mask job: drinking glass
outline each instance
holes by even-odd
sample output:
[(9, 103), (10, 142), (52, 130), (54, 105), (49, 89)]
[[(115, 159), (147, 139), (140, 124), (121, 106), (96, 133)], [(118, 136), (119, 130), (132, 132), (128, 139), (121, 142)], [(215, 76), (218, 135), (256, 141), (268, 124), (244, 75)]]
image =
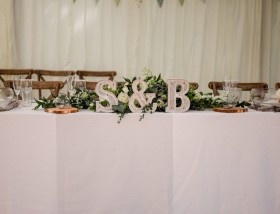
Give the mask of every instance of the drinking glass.
[(67, 76), (67, 86), (68, 96), (70, 97), (74, 95), (75, 91), (73, 85), (74, 79), (75, 81), (75, 76), (73, 75), (69, 75), (71, 76)]
[(225, 108), (230, 108), (235, 107), (235, 106), (240, 99), (241, 97), (242, 89), (238, 88), (237, 87), (237, 80), (232, 80), (231, 77), (227, 78), (227, 76), (223, 82), (222, 81), (223, 87), (223, 96), (224, 96), (226, 101), (224, 107)]
[(21, 76), (13, 76), (13, 85), (14, 91), (16, 95), (17, 99), (16, 98), (17, 103), (19, 101), (18, 98), (19, 95), (21, 90)]
[(242, 88), (233, 87), (229, 89), (229, 92), (226, 103), (227, 103), (227, 107), (231, 108), (236, 106), (239, 101), (240, 101), (242, 94)]
[(30, 79), (21, 79), (21, 85), (22, 101), (22, 105), (25, 107), (31, 106), (32, 89), (32, 80)]
[(257, 88), (253, 88), (250, 92), (250, 99), (252, 103), (253, 108), (256, 110), (258, 110), (260, 108), (264, 101), (267, 91), (267, 89)]
[(222, 82), (223, 84), (223, 89), (227, 96), (229, 94), (230, 88), (236, 88), (237, 86), (237, 80), (226, 79)]
[(74, 83), (74, 88), (82, 90), (82, 91), (86, 89), (86, 81), (84, 80), (75, 80)]
[(66, 94), (62, 94), (62, 92), (54, 101), (54, 103), (57, 108), (61, 108), (61, 109), (66, 107), (67, 105), (68, 107), (69, 101), (69, 100)]

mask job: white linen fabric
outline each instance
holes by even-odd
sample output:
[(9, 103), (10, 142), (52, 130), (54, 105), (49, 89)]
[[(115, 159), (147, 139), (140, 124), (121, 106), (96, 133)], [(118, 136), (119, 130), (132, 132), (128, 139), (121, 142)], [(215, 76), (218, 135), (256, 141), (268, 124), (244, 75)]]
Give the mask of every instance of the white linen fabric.
[[(280, 214), (280, 146), (279, 142), (280, 114), (267, 112), (251, 112), (239, 114), (229, 114), (210, 112), (190, 112), (178, 114), (156, 113), (146, 115), (144, 120), (138, 122), (140, 114), (128, 114), (120, 125), (115, 114), (99, 114), (86, 111), (67, 115), (54, 115), (25, 108), (0, 113), (0, 214), (87, 214), (91, 213), (138, 214), (184, 214), (188, 213), (197, 214), (205, 213), (210, 214), (224, 213), (229, 214), (264, 214)], [(28, 130), (33, 130), (32, 135), (26, 130), (28, 123)]]
[[(279, 200), (280, 196), (280, 160), (279, 156), (280, 148), (279, 137), (276, 133), (279, 131), (280, 125), (279, 119), (280, 115), (273, 113), (257, 113), (231, 114), (215, 113), (211, 114), (202, 112), (204, 113), (182, 114), (174, 114), (173, 139), (174, 163), (174, 199), (173, 203), (174, 213), (179, 214), (184, 214), (188, 213), (197, 214), (205, 213), (210, 214), (244, 214), (251, 213), (258, 214), (271, 213), (275, 214), (280, 212), (280, 208)], [(186, 120), (189, 124), (186, 128)]]
[[(162, 73), (165, 78), (179, 78), (199, 82), (201, 90), (206, 90), (208, 82), (212, 80), (223, 80), (225, 76), (230, 74), (233, 78), (243, 82), (268, 80), (270, 77), (263, 77), (262, 72), (269, 76), (278, 76), (278, 70), (260, 70), (262, 11), (262, 0), (245, 1), (241, 0), (230, 1), (218, 0), (214, 1), (186, 0), (182, 7), (178, 0), (165, 1), (160, 9), (156, 0), (143, 1), (139, 3), (129, 0), (122, 0), (117, 8), (113, 0), (98, 1), (88, 0), (78, 0), (74, 3), (70, 0), (53, 1), (33, 0), (15, 1), (15, 12), (16, 38), (20, 62), (19, 66), (24, 67), (52, 69), (116, 70), (118, 74), (118, 80), (124, 77), (140, 76), (143, 68), (148, 66), (155, 74)], [(275, 59), (269, 62), (273, 65), (280, 60)], [(269, 83), (274, 84), (275, 78)]]
[(84, 112), (68, 115), (59, 115), (47, 114), (41, 111), (34, 111), (20, 108), (14, 111), (5, 112), (0, 114), (0, 207), (0, 214), (91, 214), (107, 213), (122, 214), (152, 214), (156, 213), (167, 214), (171, 212), (172, 204), (172, 143), (172, 115), (162, 114), (146, 118), (142, 122), (138, 122), (140, 114), (130, 114), (121, 124), (117, 124), (118, 116), (113, 114), (100, 114), (89, 112)]

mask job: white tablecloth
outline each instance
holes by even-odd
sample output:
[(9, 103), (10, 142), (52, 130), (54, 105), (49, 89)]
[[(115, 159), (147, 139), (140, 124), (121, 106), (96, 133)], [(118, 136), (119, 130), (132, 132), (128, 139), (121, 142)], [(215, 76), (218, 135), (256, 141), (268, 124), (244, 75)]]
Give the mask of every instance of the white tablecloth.
[(280, 214), (280, 113), (271, 113), (253, 112), (238, 114), (229, 114), (209, 112), (189, 112), (181, 114), (158, 113), (145, 115), (144, 120), (139, 121), (140, 114), (128, 114), (120, 124), (117, 123), (118, 117), (114, 114), (100, 114), (87, 111), (65, 115), (56, 115), (23, 108), (0, 113), (0, 214), (147, 214), (215, 214), (219, 213), (232, 214)]

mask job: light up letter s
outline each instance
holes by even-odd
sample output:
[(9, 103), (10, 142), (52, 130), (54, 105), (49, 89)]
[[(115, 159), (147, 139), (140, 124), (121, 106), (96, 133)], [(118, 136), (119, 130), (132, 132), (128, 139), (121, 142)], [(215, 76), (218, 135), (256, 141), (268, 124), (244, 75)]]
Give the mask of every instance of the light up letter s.
[(96, 112), (104, 112), (106, 113), (113, 112), (112, 107), (112, 105), (116, 105), (118, 104), (118, 100), (114, 94), (104, 89), (104, 86), (107, 85), (113, 89), (114, 90), (116, 90), (116, 82), (109, 80), (102, 80), (98, 82), (96, 86), (96, 93), (99, 97), (100, 98), (107, 100), (110, 103), (108, 104), (110, 105), (106, 106), (101, 105), (100, 101), (96, 101)]

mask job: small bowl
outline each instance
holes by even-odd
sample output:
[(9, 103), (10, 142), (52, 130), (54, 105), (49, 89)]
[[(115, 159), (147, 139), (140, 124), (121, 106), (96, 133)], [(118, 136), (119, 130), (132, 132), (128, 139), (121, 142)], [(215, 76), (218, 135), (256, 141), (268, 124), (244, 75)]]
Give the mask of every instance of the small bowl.
[(69, 105), (69, 101), (68, 97), (64, 94), (59, 94), (59, 95), (54, 101), (55, 106), (58, 108), (62, 109), (68, 106)]

